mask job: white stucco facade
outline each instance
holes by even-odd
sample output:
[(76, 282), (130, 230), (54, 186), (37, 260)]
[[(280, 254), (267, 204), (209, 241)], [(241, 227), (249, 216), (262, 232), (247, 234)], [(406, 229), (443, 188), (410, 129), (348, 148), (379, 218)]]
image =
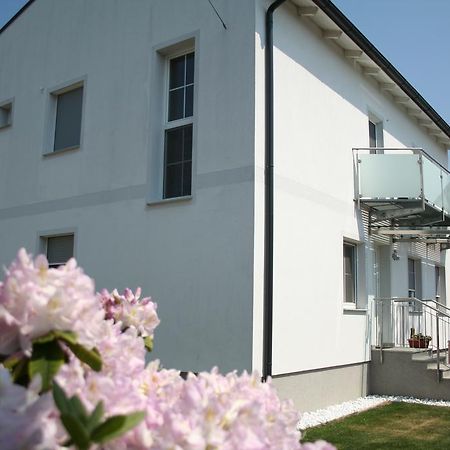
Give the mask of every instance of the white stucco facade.
[[(155, 354), (165, 366), (196, 372), (218, 365), (221, 371), (262, 369), (264, 241), (264, 65), (265, 13), (269, 2), (262, 0), (215, 1), (228, 29), (224, 29), (207, 2), (175, 0), (75, 0), (37, 0), (0, 35), (0, 101), (13, 98), (13, 125), (0, 130), (0, 264), (7, 264), (22, 245), (34, 254), (41, 250), (41, 237), (72, 231), (75, 236), (75, 257), (100, 288), (142, 287), (157, 302), (161, 323), (156, 335)], [(275, 155), (273, 375), (285, 375), (366, 363), (370, 359), (371, 301), (379, 288), (387, 295), (407, 295), (407, 256), (421, 258), (423, 295), (433, 295), (435, 265), (445, 266), (445, 251), (397, 243), (400, 261), (391, 261), (384, 241), (368, 237), (364, 216), (355, 204), (352, 147), (368, 147), (368, 118), (375, 115), (383, 124), (385, 147), (421, 147), (446, 166), (446, 148), (429, 134), (331, 41), (324, 39), (320, 30), (288, 2), (276, 12), (274, 31), (275, 117)], [(161, 193), (168, 56), (195, 51), (195, 86), (193, 124), (192, 195), (187, 198), (164, 200)], [(79, 149), (49, 154), (49, 103), (52, 91), (81, 79), (84, 90), (81, 145)], [(358, 244), (358, 283), (356, 308), (343, 308), (343, 240)], [(382, 271), (384, 285), (376, 287)]]
[[(369, 147), (368, 118), (374, 114), (383, 122), (385, 148), (422, 148), (446, 166), (447, 150), (418, 126), (416, 121), (353, 62), (344, 57), (342, 50), (332, 42), (323, 38), (321, 30), (306, 18), (298, 17), (295, 5), (288, 3), (277, 11), (274, 28), (275, 139), (274, 302), (273, 375), (286, 374), (328, 367), (337, 367), (370, 360), (370, 300), (376, 296), (375, 251), (378, 241), (368, 238), (366, 225), (354, 201), (353, 159), (352, 148)], [(391, 286), (385, 296), (408, 296), (407, 260), (409, 256), (421, 258), (423, 293), (427, 299), (434, 296), (434, 266), (445, 264), (445, 253), (398, 243), (401, 259), (389, 265)], [(343, 271), (342, 248), (344, 240), (359, 244), (357, 310), (343, 308)], [(257, 34), (256, 51), (257, 78), (263, 79), (264, 51)], [(264, 160), (264, 142), (256, 140), (256, 160), (261, 174)], [(264, 90), (262, 81), (257, 85), (256, 112), (264, 110)], [(257, 30), (263, 35), (265, 11), (261, 6), (257, 12)], [(256, 177), (255, 190), (262, 195), (264, 179)], [(264, 122), (261, 116), (257, 126), (256, 136), (263, 136)], [(255, 247), (264, 241), (257, 239)]]

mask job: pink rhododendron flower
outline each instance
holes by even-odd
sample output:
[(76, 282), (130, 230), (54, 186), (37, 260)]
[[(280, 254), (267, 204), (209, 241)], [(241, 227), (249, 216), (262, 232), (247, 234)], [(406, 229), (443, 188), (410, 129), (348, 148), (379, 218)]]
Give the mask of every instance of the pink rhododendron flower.
[(98, 304), (95, 294), (93, 281), (78, 267), (74, 259), (69, 260), (67, 264), (56, 269), (48, 267), (47, 259), (42, 255), (33, 260), (22, 248), (18, 253), (17, 257), (6, 271), (6, 277), (0, 291), (0, 354), (9, 354), (20, 349), (27, 352), (31, 351), (31, 341), (35, 338), (45, 335), (52, 330), (71, 331), (76, 333), (78, 342), (86, 347), (91, 348), (95, 346), (101, 332), (101, 326), (104, 312)]
[(28, 389), (13, 383), (9, 373), (4, 367), (0, 365), (0, 448), (4, 450), (31, 449), (35, 450), (54, 449), (59, 448), (58, 443), (64, 435), (59, 424), (59, 416), (55, 410), (52, 397), (50, 393), (39, 396), (40, 382), (35, 380)]
[[(258, 374), (243, 373), (240, 377), (236, 372), (223, 376), (216, 369), (182, 380), (178, 371), (161, 369), (157, 360), (145, 365), (146, 350), (143, 337), (152, 337), (159, 322), (155, 304), (148, 298), (140, 299), (141, 289), (134, 293), (127, 288), (121, 295), (115, 290), (110, 293), (105, 290), (95, 296), (93, 281), (82, 272), (73, 259), (59, 269), (49, 269), (46, 258), (40, 255), (34, 260), (22, 249), (7, 271), (4, 283), (0, 283), (0, 354), (10, 355), (15, 352), (30, 352), (32, 340), (54, 330), (73, 331), (82, 345), (99, 349), (102, 360), (102, 370), (97, 373), (68, 351), (68, 362), (60, 367), (56, 380), (67, 396), (77, 395), (90, 413), (101, 400), (105, 406), (105, 417), (142, 411), (146, 413), (145, 419), (125, 434), (103, 445), (102, 448), (113, 450), (202, 450), (206, 449), (217, 450), (333, 450), (333, 446), (322, 441), (312, 444), (299, 444), (300, 434), (296, 429), (298, 415), (291, 402), (280, 400), (271, 382), (261, 383)], [(0, 366), (0, 449), (56, 449), (68, 439), (59, 421), (59, 415), (50, 393), (38, 396), (40, 385), (35, 378), (28, 389), (13, 384), (6, 370)]]
[(110, 293), (106, 290), (102, 290), (98, 295), (101, 303), (105, 310), (106, 319), (113, 319), (117, 322), (121, 322), (123, 328), (134, 327), (142, 337), (153, 337), (155, 328), (159, 325), (160, 321), (156, 313), (157, 305), (148, 297), (140, 299), (141, 289), (139, 286), (134, 294), (132, 290), (126, 288), (121, 296), (116, 289)]

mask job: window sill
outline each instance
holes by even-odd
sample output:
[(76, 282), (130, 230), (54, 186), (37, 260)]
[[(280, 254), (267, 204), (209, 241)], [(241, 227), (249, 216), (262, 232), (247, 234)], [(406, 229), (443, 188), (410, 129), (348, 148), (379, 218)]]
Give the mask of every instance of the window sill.
[(364, 308), (358, 308), (356, 304), (354, 303), (346, 303), (344, 302), (343, 306), (343, 310), (344, 314), (366, 314), (368, 310)]
[(171, 198), (167, 198), (151, 200), (147, 200), (147, 206), (151, 206), (158, 205), (174, 203), (179, 202), (184, 202), (192, 200), (193, 196), (189, 195), (190, 196), (175, 197)]
[(45, 152), (43, 153), (43, 157), (49, 157), (63, 153), (72, 152), (78, 150), (82, 149), (81, 148), (80, 146), (71, 146), (73, 147), (69, 147), (62, 149), (51, 151)]
[(8, 124), (0, 125), (0, 130), (8, 129), (8, 128), (12, 127), (12, 123), (6, 123)]

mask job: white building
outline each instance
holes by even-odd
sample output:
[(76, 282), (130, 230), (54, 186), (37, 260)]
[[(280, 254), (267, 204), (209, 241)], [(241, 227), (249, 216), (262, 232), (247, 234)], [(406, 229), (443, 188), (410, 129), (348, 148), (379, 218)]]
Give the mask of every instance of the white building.
[[(35, 254), (44, 250), (55, 265), (73, 254), (100, 288), (141, 287), (156, 300), (162, 322), (157, 332), (155, 353), (165, 366), (196, 372), (217, 365), (222, 371), (250, 369), (273, 375), (283, 395), (293, 396), (303, 410), (359, 396), (367, 390), (367, 369), (376, 327), (373, 312), (374, 297), (446, 298), (445, 253), (439, 248), (446, 239), (446, 179), (447, 149), (450, 145), (450, 127), (328, 0), (281, 1), (273, 16), (274, 126), (273, 238), (263, 233), (270, 220), (266, 199), (265, 152), (270, 146), (265, 117), (271, 102), (266, 82), (266, 16), (270, 2), (263, 0), (214, 0), (218, 16), (207, 0), (31, 0), (0, 33), (0, 263), (7, 264), (22, 245)], [(392, 224), (380, 219), (380, 198), (396, 198), (386, 208), (404, 209), (406, 201), (414, 211), (394, 217), (394, 236), (375, 234), (373, 226)], [(441, 229), (427, 236), (436, 244), (414, 238), (414, 243), (399, 242), (398, 225), (416, 229), (432, 223)], [(352, 148), (423, 148), (434, 160), (414, 151), (370, 151), (354, 163)], [(432, 189), (441, 186), (439, 196), (426, 198), (420, 169), (429, 162)], [(273, 261), (273, 296), (267, 282)]]

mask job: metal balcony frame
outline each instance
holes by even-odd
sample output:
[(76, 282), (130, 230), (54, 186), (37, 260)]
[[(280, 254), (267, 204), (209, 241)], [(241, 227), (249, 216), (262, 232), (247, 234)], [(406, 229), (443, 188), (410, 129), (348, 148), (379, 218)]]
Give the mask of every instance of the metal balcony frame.
[[(423, 157), (425, 157), (436, 165), (444, 172), (450, 176), (449, 170), (421, 148), (412, 148), (360, 147), (353, 149), (354, 179), (355, 201), (359, 209), (367, 208), (369, 216), (369, 234), (390, 236), (393, 242), (404, 241), (420, 241), (441, 245), (441, 249), (450, 246), (450, 228), (443, 226), (432, 226), (443, 223), (446, 219), (444, 208), (427, 201), (424, 190)], [(399, 197), (385, 198), (366, 198), (361, 196), (360, 160), (359, 155), (362, 151), (366, 152), (384, 153), (385, 151), (406, 152), (419, 155), (420, 196), (416, 198), (407, 199)], [(429, 222), (411, 227), (407, 226), (400, 226), (395, 220), (413, 215), (424, 213), (428, 208), (442, 214), (439, 219), (434, 218)], [(396, 206), (401, 202), (405, 207), (398, 206), (397, 210), (383, 212), (377, 211), (367, 203), (377, 203), (381, 206), (386, 205)], [(443, 179), (441, 174), (441, 198), (444, 198), (444, 190)], [(412, 207), (407, 207), (409, 202)]]

